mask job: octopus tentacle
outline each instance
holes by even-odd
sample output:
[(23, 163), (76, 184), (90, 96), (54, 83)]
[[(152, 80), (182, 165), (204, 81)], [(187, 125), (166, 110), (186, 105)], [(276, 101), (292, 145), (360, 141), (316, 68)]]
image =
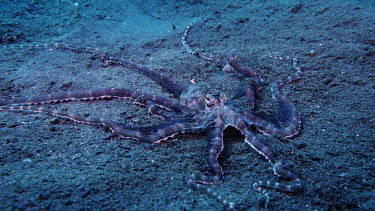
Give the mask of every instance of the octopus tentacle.
[(175, 116), (168, 111), (170, 110), (167, 110), (164, 108), (160, 106), (155, 104), (154, 102), (150, 101), (148, 101), (149, 111), (154, 115), (160, 117), (164, 120), (167, 121), (171, 120), (171, 119)]
[(258, 93), (259, 90), (261, 89), (259, 76), (257, 74), (252, 68), (244, 68), (239, 65), (236, 60), (236, 56), (233, 51), (227, 56), (227, 61), (225, 67), (230, 69), (234, 69), (235, 70), (242, 75), (243, 79), (242, 83), (238, 90), (236, 94), (231, 100), (237, 99), (242, 97), (245, 96), (247, 100), (250, 105), (251, 109), (253, 109), (255, 105), (255, 98)]
[(284, 179), (290, 180), (290, 183), (273, 183), (269, 181), (265, 182), (261, 181), (259, 183), (255, 183), (254, 186), (256, 189), (263, 188), (271, 188), (280, 190), (288, 192), (295, 192), (302, 191), (303, 187), (299, 178), (295, 175), (289, 171), (284, 168), (283, 160), (278, 159), (276, 155), (258, 139), (257, 139), (255, 135), (248, 131), (245, 135), (245, 142), (247, 143), (254, 149), (265, 157), (270, 163), (274, 164), (274, 173), (280, 177)]
[(144, 142), (151, 143), (156, 143), (162, 141), (189, 130), (194, 131), (198, 131), (202, 129), (199, 126), (201, 122), (183, 121), (176, 121), (172, 124), (161, 124), (161, 126), (145, 127), (134, 127), (109, 120), (101, 118), (96, 118), (86, 117), (67, 112), (49, 109), (44, 107), (30, 106), (24, 106), (12, 105), (10, 106), (1, 106), (0, 109), (2, 111), (19, 111), (39, 113), (43, 113), (60, 117), (69, 119), (79, 123), (82, 123), (94, 125), (101, 125), (110, 128), (113, 133), (118, 135), (123, 138), (127, 139), (131, 139)]
[(250, 106), (250, 109), (253, 109), (255, 106), (256, 91), (253, 90), (255, 90), (254, 87), (255, 87), (251, 80), (245, 79), (240, 85), (235, 95), (229, 101), (228, 99), (228, 103), (233, 103), (231, 102), (235, 100), (244, 97), (246, 97), (247, 101)]
[(293, 66), (295, 67), (296, 71), (294, 74), (282, 79), (280, 79), (273, 83), (271, 89), (273, 98), (279, 103), (280, 110), (284, 110), (288, 112), (289, 123), (286, 127), (281, 129), (277, 129), (264, 121), (259, 121), (259, 129), (262, 133), (272, 135), (280, 135), (284, 137), (291, 137), (298, 134), (300, 128), (301, 120), (300, 115), (296, 107), (287, 97), (282, 95), (280, 91), (280, 87), (284, 85), (292, 82), (302, 77), (302, 73), (299, 67), (297, 67), (297, 60), (295, 57), (293, 61)]
[(244, 77), (249, 78), (247, 77), (253, 78), (256, 82), (259, 87), (260, 85), (260, 80), (258, 74), (251, 68), (244, 68), (239, 65), (236, 60), (236, 56), (234, 52), (231, 52), (228, 56), (227, 61), (227, 65), (229, 65), (238, 72), (242, 74)]
[(287, 115), (288, 119), (288, 125), (282, 128), (278, 128), (269, 122), (258, 117), (252, 114), (242, 110), (234, 108), (234, 110), (242, 115), (246, 121), (250, 124), (256, 125), (259, 131), (266, 135), (279, 135), (283, 137), (291, 137), (299, 133), (301, 121), (300, 115), (296, 107), (287, 97), (282, 95), (280, 91), (280, 87), (284, 85), (292, 82), (300, 78), (302, 74), (301, 70), (296, 64), (297, 60), (294, 59), (293, 65), (297, 71), (295, 73), (285, 78), (280, 79), (273, 83), (271, 88), (273, 97), (279, 104), (279, 110), (282, 110)]
[[(285, 128), (277, 131), (277, 135), (278, 134), (284, 137), (290, 137), (296, 135), (299, 131), (301, 120), (300, 115), (296, 107), (287, 97), (282, 95), (280, 91), (280, 87), (291, 82), (301, 78), (302, 73), (299, 68), (300, 67), (296, 67), (297, 71), (294, 74), (287, 77), (274, 82), (271, 89), (272, 91), (273, 98), (276, 99), (279, 104), (280, 108), (287, 110), (289, 114), (289, 121), (290, 121), (289, 125)], [(275, 134), (273, 130), (272, 129), (264, 128), (260, 128), (260, 129), (263, 133), (268, 134), (274, 135)], [(296, 59), (293, 60), (296, 62)]]
[(148, 94), (127, 89), (117, 89), (111, 88), (113, 89), (92, 90), (85, 92), (72, 92), (64, 93), (53, 95), (48, 95), (36, 97), (28, 98), (22, 98), (0, 101), (0, 106), (19, 105), (24, 105), (22, 106), (31, 105), (36, 105), (67, 102), (74, 101), (104, 100), (115, 99), (124, 99), (133, 100), (137, 104), (145, 106), (148, 106), (150, 101), (156, 105), (165, 109), (168, 110), (179, 113), (184, 113), (184, 112), (179, 104), (170, 100), (166, 98), (155, 95)]
[(100, 51), (101, 50), (88, 47), (85, 48), (81, 47), (77, 47), (66, 44), (61, 44), (55, 43), (57, 44), (35, 44), (19, 45), (3, 46), (4, 49), (18, 50), (27, 48), (28, 49), (33, 50), (33, 49), (37, 50), (48, 49), (52, 50), (55, 49), (60, 49), (67, 50), (79, 53), (85, 53), (96, 54), (100, 54)]
[(223, 123), (222, 118), (218, 117), (214, 127), (215, 129), (209, 132), (208, 137), (208, 150), (209, 148), (208, 157), (208, 162), (212, 172), (211, 176), (196, 174), (194, 174), (189, 177), (188, 184), (194, 188), (201, 190), (212, 196), (218, 200), (222, 204), (230, 209), (235, 209), (235, 204), (225, 199), (216, 192), (207, 186), (201, 184), (214, 184), (221, 183), (224, 179), (222, 168), (218, 162), (218, 157), (222, 151), (224, 147), (223, 140), (223, 134), (225, 127)]
[(102, 55), (101, 58), (104, 62), (113, 65), (118, 65), (135, 71), (143, 74), (149, 77), (159, 83), (164, 87), (168, 89), (171, 92), (177, 97), (179, 97), (185, 88), (172, 80), (168, 77), (162, 73), (160, 73), (160, 72), (147, 67), (143, 67), (132, 62), (128, 61), (124, 61), (112, 58), (107, 58), (106, 55)]
[(289, 120), (288, 125), (282, 128), (278, 128), (273, 124), (267, 121), (262, 119), (259, 117), (252, 114), (236, 108), (233, 108), (236, 112), (240, 114), (247, 123), (247, 124), (254, 125), (257, 127), (258, 131), (266, 135), (271, 135), (273, 136), (278, 135), (282, 137), (287, 138), (291, 137), (299, 133), (300, 127), (300, 118), (298, 110), (296, 109), (294, 105), (292, 106), (294, 107), (289, 107)]
[(13, 49), (20, 49), (24, 48), (35, 49), (60, 49), (67, 50), (80, 53), (88, 53), (93, 54), (95, 58), (100, 58), (105, 63), (112, 65), (118, 65), (127, 68), (145, 75), (156, 81), (166, 88), (171, 92), (178, 98), (184, 89), (184, 87), (170, 79), (170, 78), (159, 72), (150, 68), (141, 66), (134, 63), (130, 61), (125, 61), (117, 59), (107, 57), (106, 54), (101, 53), (99, 49), (93, 49), (88, 47), (86, 48), (72, 46), (68, 45), (58, 44), (43, 44), (41, 45), (35, 44), (33, 45), (21, 45), (17, 46), (15, 45), (8, 48)]
[(277, 159), (276, 155), (267, 147), (257, 138), (256, 137), (253, 133), (248, 131), (248, 132), (245, 133), (245, 142), (248, 144), (254, 149), (265, 157), (268, 161), (272, 163), (276, 163), (276, 159)]
[(181, 42), (187, 51), (189, 53), (196, 56), (201, 58), (204, 60), (208, 61), (213, 62), (221, 66), (222, 66), (226, 65), (219, 59), (215, 58), (211, 55), (206, 55), (203, 50), (200, 50), (191, 48), (187, 42), (188, 35), (190, 30), (194, 25), (196, 22), (197, 21), (193, 21), (187, 26), (181, 39)]

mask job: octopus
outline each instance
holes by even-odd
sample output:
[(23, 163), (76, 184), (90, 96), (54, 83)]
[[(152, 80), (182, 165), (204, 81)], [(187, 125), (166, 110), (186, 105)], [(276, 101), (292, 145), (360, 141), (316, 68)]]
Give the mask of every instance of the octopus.
[[(244, 68), (236, 62), (236, 57), (234, 53), (230, 54), (222, 66), (235, 70), (242, 76), (243, 84), (236, 95), (230, 99), (221, 91), (206, 83), (195, 83), (184, 87), (158, 71), (129, 62), (109, 57), (105, 54), (98, 54), (98, 50), (91, 50), (84, 48), (75, 48), (67, 46), (54, 45), (53, 47), (62, 49), (95, 54), (104, 62), (110, 65), (122, 66), (126, 68), (143, 74), (156, 81), (172, 93), (180, 102), (160, 96), (128, 89), (115, 89), (91, 90), (84, 92), (72, 92), (28, 98), (22, 98), (0, 101), (0, 111), (16, 112), (20, 111), (46, 114), (69, 119), (75, 122), (108, 127), (113, 133), (125, 139), (130, 139), (151, 144), (162, 142), (179, 134), (190, 133), (206, 134), (208, 146), (208, 164), (211, 170), (208, 174), (194, 174), (189, 177), (188, 184), (192, 187), (212, 196), (229, 209), (234, 209), (236, 205), (222, 197), (207, 186), (223, 182), (224, 174), (222, 168), (217, 160), (224, 147), (223, 138), (224, 130), (229, 127), (234, 127), (245, 137), (244, 141), (268, 160), (273, 166), (274, 173), (287, 182), (267, 182), (261, 181), (253, 185), (257, 190), (276, 189), (288, 192), (298, 192), (304, 189), (298, 176), (287, 170), (282, 159), (281, 159), (257, 138), (254, 129), (267, 136), (291, 137), (299, 133), (301, 120), (300, 115), (295, 105), (285, 96), (281, 94), (280, 87), (300, 78), (302, 74), (296, 59), (294, 61), (296, 72), (285, 78), (278, 80), (272, 84), (272, 96), (278, 103), (280, 112), (288, 119), (288, 123), (281, 127), (252, 111), (260, 85), (259, 75), (252, 69)], [(103, 118), (86, 117), (63, 111), (50, 109), (42, 106), (43, 104), (64, 103), (75, 101), (107, 100), (120, 99), (133, 101), (137, 105), (148, 107), (151, 113), (164, 119), (163, 123), (150, 126), (137, 127)], [(219, 61), (206, 56), (202, 53), (191, 49), (186, 42), (189, 25), (182, 39), (182, 43), (190, 53), (207, 60), (213, 60), (218, 63)], [(249, 105), (249, 110), (241, 109), (232, 104), (233, 99), (245, 98)]]

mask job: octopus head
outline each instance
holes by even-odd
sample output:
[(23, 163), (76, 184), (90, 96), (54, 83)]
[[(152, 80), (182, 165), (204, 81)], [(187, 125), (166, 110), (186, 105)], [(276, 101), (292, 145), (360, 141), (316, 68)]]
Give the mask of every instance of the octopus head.
[(182, 93), (180, 97), (180, 104), (186, 107), (191, 110), (211, 110), (219, 106), (223, 106), (225, 103), (227, 99), (225, 94), (205, 83), (196, 83), (198, 84), (193, 84), (186, 88)]

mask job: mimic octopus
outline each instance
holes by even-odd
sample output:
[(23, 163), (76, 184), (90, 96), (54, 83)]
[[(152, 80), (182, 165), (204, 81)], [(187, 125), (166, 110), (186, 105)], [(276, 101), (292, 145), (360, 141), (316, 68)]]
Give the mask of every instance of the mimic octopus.
[[(261, 154), (273, 165), (274, 173), (289, 182), (272, 183), (268, 182), (259, 182), (254, 185), (257, 189), (267, 189), (272, 188), (290, 192), (300, 192), (303, 188), (300, 178), (285, 168), (282, 160), (277, 157), (274, 153), (257, 138), (254, 132), (254, 126), (260, 132), (266, 135), (286, 137), (291, 137), (299, 133), (301, 120), (299, 113), (295, 105), (285, 96), (280, 93), (280, 87), (301, 77), (301, 70), (296, 64), (298, 60), (294, 59), (295, 73), (288, 77), (278, 80), (272, 84), (272, 95), (279, 105), (279, 109), (288, 120), (286, 127), (279, 127), (251, 111), (254, 105), (256, 95), (260, 85), (259, 77), (254, 70), (241, 67), (236, 61), (236, 57), (233, 52), (227, 57), (225, 64), (206, 56), (202, 52), (192, 50), (186, 42), (188, 31), (191, 26), (190, 24), (185, 31), (182, 41), (188, 52), (204, 59), (213, 61), (238, 72), (242, 75), (244, 84), (236, 96), (229, 100), (225, 94), (206, 83), (197, 83), (184, 87), (158, 71), (137, 65), (131, 62), (110, 58), (105, 54), (98, 54), (99, 50), (94, 50), (57, 45), (49, 46), (39, 46), (35, 48), (57, 48), (81, 52), (92, 53), (101, 58), (102, 61), (108, 64), (121, 66), (141, 73), (151, 78), (170, 91), (179, 99), (179, 103), (169, 99), (159, 96), (127, 89), (116, 89), (92, 90), (84, 92), (72, 92), (29, 98), (23, 98), (0, 101), (0, 111), (23, 111), (47, 114), (70, 119), (77, 122), (104, 126), (110, 128), (113, 133), (125, 139), (131, 139), (152, 144), (165, 140), (179, 134), (192, 132), (206, 135), (208, 140), (208, 164), (212, 171), (206, 175), (191, 175), (188, 180), (188, 184), (197, 189), (201, 190), (214, 197), (221, 203), (230, 209), (235, 208), (235, 204), (226, 200), (217, 193), (213, 191), (206, 185), (219, 183), (223, 182), (223, 171), (218, 161), (218, 157), (224, 148), (223, 137), (224, 130), (230, 126), (236, 128), (244, 137), (247, 144)], [(63, 111), (49, 109), (40, 105), (52, 103), (66, 103), (72, 101), (105, 100), (122, 99), (130, 100), (137, 104), (148, 107), (151, 113), (163, 118), (165, 122), (154, 126), (136, 127), (107, 119), (86, 117)], [(232, 99), (242, 98), (246, 98), (250, 105), (248, 110), (237, 108), (230, 103)]]

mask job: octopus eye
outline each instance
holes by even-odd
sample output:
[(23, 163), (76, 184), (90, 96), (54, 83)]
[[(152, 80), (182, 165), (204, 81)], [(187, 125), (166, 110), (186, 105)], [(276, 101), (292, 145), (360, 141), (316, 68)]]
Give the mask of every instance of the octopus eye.
[(211, 101), (210, 97), (208, 96), (206, 96), (206, 100)]

